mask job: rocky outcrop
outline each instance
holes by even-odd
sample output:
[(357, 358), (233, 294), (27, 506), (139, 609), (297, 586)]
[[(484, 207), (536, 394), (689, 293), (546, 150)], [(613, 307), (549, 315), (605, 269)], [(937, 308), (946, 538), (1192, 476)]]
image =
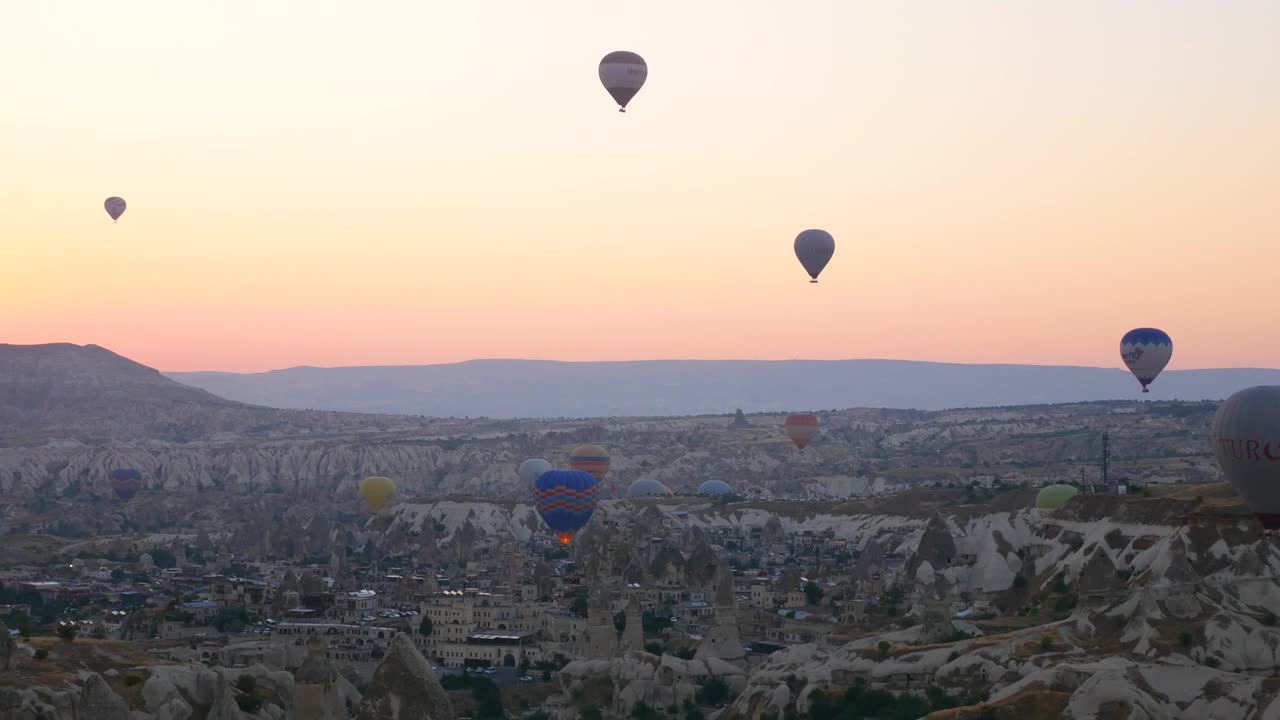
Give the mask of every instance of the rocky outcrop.
[(724, 680), (736, 694), (746, 686), (746, 671), (716, 658), (684, 660), (671, 655), (656, 656), (646, 652), (633, 651), (608, 660), (575, 661), (568, 664), (559, 674), (562, 692), (569, 698), (580, 698), (585, 707), (591, 705), (608, 707), (612, 717), (629, 717), (636, 704), (643, 703), (656, 708), (680, 706), (687, 700), (693, 701), (703, 678), (718, 677)]
[(166, 677), (153, 674), (143, 685), (142, 692), (145, 710), (155, 716), (156, 720), (187, 720), (192, 716), (193, 708), (182, 696), (177, 687)]
[(115, 693), (104, 678), (96, 673), (92, 673), (85, 680), (81, 695), (80, 712), (82, 717), (97, 720), (131, 720), (130, 709), (125, 700)]
[(417, 650), (407, 635), (399, 635), (391, 644), (386, 656), (378, 666), (360, 703), (356, 716), (357, 720), (454, 720), (452, 704), (427, 662)]
[(10, 636), (8, 626), (4, 623), (0, 621), (0, 673), (10, 669), (12, 663), (12, 659), (16, 645)]

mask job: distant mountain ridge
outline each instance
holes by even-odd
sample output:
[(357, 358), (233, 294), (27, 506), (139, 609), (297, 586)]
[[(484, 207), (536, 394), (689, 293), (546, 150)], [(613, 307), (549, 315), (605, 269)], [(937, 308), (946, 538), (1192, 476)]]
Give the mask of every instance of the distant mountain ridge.
[(747, 412), (873, 407), (927, 410), (1108, 400), (1217, 400), (1250, 385), (1280, 384), (1280, 369), (1166, 370), (1152, 386), (1151, 394), (1142, 395), (1135, 379), (1124, 369), (1004, 364), (959, 364), (896, 360), (780, 361), (714, 360), (670, 360), (607, 362), (568, 362), (525, 360), (474, 360), (455, 364), (323, 368), (299, 367), (260, 373), (186, 372), (167, 376), (226, 398), (267, 406), (435, 416), (556, 417), (663, 416), (721, 414), (741, 408)]

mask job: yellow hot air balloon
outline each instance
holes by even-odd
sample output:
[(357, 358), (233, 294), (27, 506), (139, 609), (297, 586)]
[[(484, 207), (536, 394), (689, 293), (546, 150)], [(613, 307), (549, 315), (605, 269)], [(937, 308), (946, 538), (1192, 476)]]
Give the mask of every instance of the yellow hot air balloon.
[(608, 453), (603, 447), (593, 444), (585, 444), (577, 447), (570, 452), (569, 464), (571, 469), (583, 471), (593, 475), (597, 480), (601, 480), (608, 473), (610, 466), (610, 457)]
[(377, 513), (388, 504), (395, 493), (396, 487), (394, 481), (387, 477), (376, 476), (366, 478), (360, 482), (358, 493), (370, 511)]

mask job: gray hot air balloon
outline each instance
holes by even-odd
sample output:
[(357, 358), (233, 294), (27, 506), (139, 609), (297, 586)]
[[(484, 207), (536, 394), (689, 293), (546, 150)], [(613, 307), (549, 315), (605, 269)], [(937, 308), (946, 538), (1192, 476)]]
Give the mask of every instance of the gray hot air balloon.
[(1237, 392), (1219, 406), (1210, 428), (1212, 448), (1218, 463), (1225, 476), (1268, 532), (1280, 531), (1280, 386), (1255, 386)]
[(106, 199), (104, 203), (104, 207), (111, 218), (115, 221), (123, 214), (126, 208), (126, 202), (123, 198), (113, 196)]
[(518, 470), (518, 474), (521, 480), (529, 489), (533, 489), (538, 478), (542, 474), (552, 469), (552, 465), (546, 460), (539, 458), (531, 458), (522, 462)]
[(647, 78), (647, 65), (641, 56), (633, 52), (625, 51), (616, 51), (608, 54), (601, 60), (598, 70), (600, 81), (619, 106), (619, 112), (624, 112), (627, 105), (643, 86)]
[(825, 231), (817, 229), (809, 229), (802, 232), (796, 237), (794, 245), (795, 254), (804, 268), (811, 278), (811, 283), (817, 283), (818, 276), (829, 262), (834, 252), (834, 238)]

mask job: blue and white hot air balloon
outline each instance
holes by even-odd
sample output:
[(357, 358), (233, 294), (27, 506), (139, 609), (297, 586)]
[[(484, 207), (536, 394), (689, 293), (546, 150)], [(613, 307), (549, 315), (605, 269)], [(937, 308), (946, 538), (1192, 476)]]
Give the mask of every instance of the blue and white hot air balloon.
[(699, 495), (716, 497), (730, 495), (732, 491), (731, 487), (723, 481), (719, 480), (707, 480), (699, 485), (697, 489), (697, 494)]
[(1136, 328), (1126, 333), (1122, 338), (1120, 348), (1122, 358), (1128, 368), (1141, 384), (1143, 393), (1149, 392), (1148, 386), (1160, 373), (1170, 360), (1172, 353), (1172, 341), (1165, 332), (1154, 328)]

